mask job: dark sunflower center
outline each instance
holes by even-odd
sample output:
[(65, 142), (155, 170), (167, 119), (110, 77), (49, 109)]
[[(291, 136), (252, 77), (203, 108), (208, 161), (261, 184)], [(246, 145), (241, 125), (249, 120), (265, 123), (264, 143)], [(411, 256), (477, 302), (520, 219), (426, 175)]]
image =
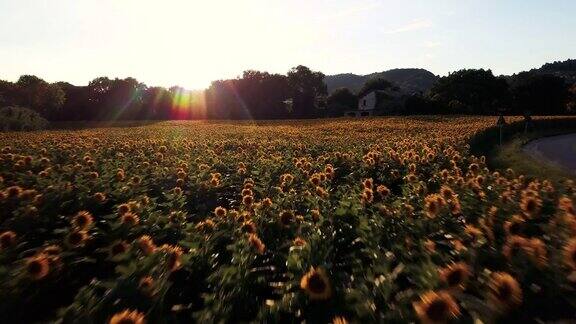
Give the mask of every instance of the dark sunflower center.
[(448, 307), (447, 303), (445, 301), (441, 300), (438, 299), (431, 302), (429, 306), (426, 311), (427, 316), (433, 321), (442, 321), (447, 317)]
[(115, 255), (120, 254), (126, 251), (126, 249), (124, 245), (122, 244), (115, 244), (112, 248), (112, 253)]
[(464, 276), (464, 275), (462, 271), (463, 270), (457, 269), (450, 272), (447, 277), (447, 281), (450, 286), (456, 286), (462, 283)]
[(519, 233), (520, 229), (520, 224), (515, 222), (513, 223), (512, 223), (509, 229), (509, 230), (511, 234), (515, 234)]
[(87, 223), (87, 218), (84, 216), (79, 216), (81, 217), (77, 217), (77, 221), (76, 219), (77, 225), (82, 226), (86, 225)]
[(527, 202), (526, 206), (526, 210), (530, 212), (533, 212), (536, 208), (536, 204), (534, 200), (533, 199), (529, 199)]
[(501, 300), (509, 300), (512, 294), (512, 289), (509, 284), (503, 283), (497, 289), (498, 298)]
[(121, 319), (118, 323), (119, 324), (132, 324), (137, 323), (133, 320), (128, 318), (123, 318), (125, 319)]
[(322, 293), (324, 292), (326, 288), (326, 284), (319, 274), (315, 273), (309, 279), (308, 284), (310, 291), (314, 292), (315, 293)]
[(576, 249), (572, 251), (571, 254), (571, 258), (574, 263), (576, 263)]
[(27, 269), (30, 274), (36, 274), (40, 273), (42, 269), (42, 265), (38, 261), (34, 261), (30, 263), (29, 262)]

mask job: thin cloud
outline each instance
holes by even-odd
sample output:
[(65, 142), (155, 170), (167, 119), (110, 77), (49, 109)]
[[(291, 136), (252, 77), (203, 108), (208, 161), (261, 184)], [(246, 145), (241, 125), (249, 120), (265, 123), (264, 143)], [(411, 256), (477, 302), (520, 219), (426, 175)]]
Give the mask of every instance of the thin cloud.
[(425, 29), (432, 27), (433, 25), (432, 21), (428, 19), (416, 19), (407, 24), (402, 26), (395, 29), (384, 31), (384, 33), (389, 34), (395, 34), (414, 31)]

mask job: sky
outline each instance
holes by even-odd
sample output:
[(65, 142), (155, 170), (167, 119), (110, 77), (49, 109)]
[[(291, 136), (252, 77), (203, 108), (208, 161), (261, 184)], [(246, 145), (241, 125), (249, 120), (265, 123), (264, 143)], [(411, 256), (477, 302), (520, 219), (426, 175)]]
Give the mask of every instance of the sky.
[(114, 78), (134, 77), (150, 86), (182, 86), (189, 89), (200, 89), (208, 86), (212, 80), (232, 78), (249, 69), (285, 74), (291, 67), (302, 64), (326, 74), (348, 73), (365, 74), (396, 68), (425, 68), (440, 76), (464, 68), (489, 68), (497, 75), (514, 73), (540, 66), (544, 63), (576, 57), (576, 1), (568, 0), (270, 0), (0, 0), (0, 79), (15, 81), (21, 74), (34, 74), (50, 82), (61, 81), (82, 85), (99, 76)]

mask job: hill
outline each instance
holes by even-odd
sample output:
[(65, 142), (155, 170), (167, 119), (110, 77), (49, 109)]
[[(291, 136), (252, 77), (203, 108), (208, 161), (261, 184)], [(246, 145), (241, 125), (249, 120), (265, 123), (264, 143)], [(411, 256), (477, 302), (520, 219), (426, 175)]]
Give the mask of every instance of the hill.
[(338, 88), (342, 87), (346, 87), (355, 92), (359, 91), (366, 81), (377, 78), (383, 78), (399, 86), (406, 92), (427, 92), (438, 79), (438, 77), (429, 71), (422, 69), (409, 68), (407, 69), (394, 69), (382, 72), (378, 72), (366, 75), (358, 75), (350, 73), (333, 75), (326, 76), (325, 81), (327, 85), (329, 93)]
[(565, 79), (567, 83), (572, 84), (576, 84), (576, 59), (569, 59), (565, 61), (556, 61), (552, 63), (547, 63), (538, 69), (534, 69), (530, 72), (545, 74), (550, 74), (561, 77)]

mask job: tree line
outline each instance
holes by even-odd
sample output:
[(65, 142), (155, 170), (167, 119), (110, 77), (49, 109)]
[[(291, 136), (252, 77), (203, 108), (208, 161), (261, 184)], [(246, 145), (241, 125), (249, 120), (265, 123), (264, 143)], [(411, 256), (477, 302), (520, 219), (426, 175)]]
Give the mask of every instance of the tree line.
[(101, 77), (94, 79), (86, 86), (77, 86), (64, 82), (49, 83), (33, 75), (23, 75), (15, 82), (0, 80), (0, 107), (25, 107), (52, 121), (158, 120), (181, 119), (268, 119), (336, 117), (357, 109), (359, 99), (374, 90), (390, 91), (391, 95), (401, 97), (402, 106), (392, 110), (380, 109), (379, 114), (521, 114), (526, 111), (543, 115), (572, 114), (576, 112), (576, 85), (555, 74), (534, 70), (507, 77), (496, 77), (490, 70), (478, 69), (467, 69), (454, 72), (439, 79), (427, 93), (405, 93), (399, 87), (384, 79), (369, 80), (357, 94), (345, 88), (337, 89), (328, 95), (323, 73), (301, 65), (291, 69), (285, 74), (279, 74), (250, 70), (233, 79), (213, 81), (207, 90), (192, 91), (176, 86), (169, 88), (147, 86), (134, 78), (116, 79)]

